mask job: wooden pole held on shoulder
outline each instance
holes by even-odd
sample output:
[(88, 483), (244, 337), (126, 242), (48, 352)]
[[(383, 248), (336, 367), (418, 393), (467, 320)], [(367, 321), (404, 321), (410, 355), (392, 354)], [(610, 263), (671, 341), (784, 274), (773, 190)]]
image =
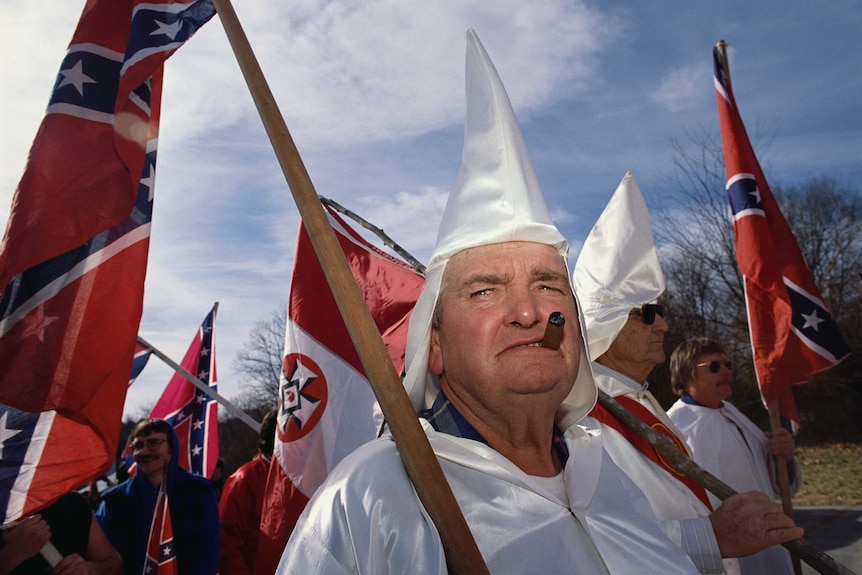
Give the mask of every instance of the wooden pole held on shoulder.
[(237, 16), (229, 0), (212, 0), (249, 88), (310, 238), (368, 378), (387, 421), (407, 472), (424, 506), (434, 523), (441, 538), (450, 572), (458, 574), (489, 573), (461, 511), (423, 430), (395, 369), (320, 201)]

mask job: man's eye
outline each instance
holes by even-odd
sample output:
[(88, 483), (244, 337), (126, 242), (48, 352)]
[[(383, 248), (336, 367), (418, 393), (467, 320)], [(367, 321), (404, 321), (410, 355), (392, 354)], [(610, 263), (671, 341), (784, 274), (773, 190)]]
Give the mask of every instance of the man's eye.
[(493, 292), (493, 288), (485, 288), (478, 290), (471, 293), (470, 296), (473, 297), (488, 295)]

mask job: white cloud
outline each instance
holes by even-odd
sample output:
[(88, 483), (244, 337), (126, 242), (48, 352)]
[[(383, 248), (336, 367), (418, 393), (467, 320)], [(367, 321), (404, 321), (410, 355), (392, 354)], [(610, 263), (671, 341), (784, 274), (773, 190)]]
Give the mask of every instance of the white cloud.
[[(515, 105), (531, 107), (548, 101), (557, 86), (589, 76), (589, 62), (608, 33), (601, 13), (579, 4), (558, 0), (529, 6), (511, 0), (503, 2), (429, 3), (421, 1), (264, 3), (259, 0), (237, 6), (237, 12), (295, 140), (306, 146), (343, 146), (408, 137), (456, 123), (462, 120), (464, 35), (467, 27), (475, 27), (515, 97)], [(247, 122), (257, 122), (251, 100), (218, 22), (207, 26), (170, 61), (165, 100), (181, 102), (165, 110), (165, 119), (179, 124), (189, 134), (226, 128), (244, 130)]]
[(667, 73), (661, 81), (657, 89), (649, 95), (650, 101), (665, 107), (672, 113), (680, 112), (694, 107), (703, 97), (703, 86), (709, 86), (709, 70), (704, 67), (703, 62), (699, 62), (690, 66), (674, 69)]
[[(518, 1), (400, 1), (246, 0), (235, 7), (317, 190), (372, 221), (423, 263), (430, 257), (447, 192), (457, 172), (463, 114), (464, 33), (474, 27), (494, 60), (522, 124), (542, 129), (542, 174), (554, 220), (570, 238), (573, 256), (603, 206), (588, 190), (612, 191), (626, 167), (634, 167), (645, 190), (669, 157), (666, 142), (680, 124), (716, 122), (709, 62), (691, 64), (693, 45), (708, 54), (719, 21), (724, 31), (744, 30), (755, 7), (676, 12), (685, 22), (667, 16), (671, 6), (626, 2), (620, 9), (568, 0)], [(297, 212), (218, 16), (167, 61), (153, 226), (142, 333), (176, 359), (182, 358), (194, 332), (214, 301), (221, 302), (217, 330), (222, 393), (230, 398), (237, 389), (232, 362), (253, 323), (266, 318), (286, 300), (298, 221)], [(828, 112), (818, 116), (785, 113), (782, 122), (808, 121), (810, 125), (784, 131), (805, 138), (805, 170), (815, 170), (832, 149), (854, 150), (858, 132), (847, 134), (847, 119), (860, 116), (850, 80), (832, 85), (829, 78), (855, 78), (860, 53), (854, 23), (818, 6), (793, 19), (798, 29), (767, 28), (762, 35), (738, 35), (748, 57), (733, 65), (741, 88), (774, 100), (796, 93), (799, 80), (785, 71), (803, 66), (789, 49), (775, 49), (775, 42), (791, 37), (803, 56), (826, 39), (820, 62), (805, 63), (806, 69), (824, 69), (816, 106)], [(5, 54), (0, 81), (0, 226), (4, 227), (12, 196), (83, 2), (55, 2), (49, 10), (29, 0), (6, 0), (0, 26), (0, 46)], [(130, 392), (129, 407), (154, 402), (171, 373), (155, 359)], [(812, 16), (844, 27), (844, 35), (825, 35), (808, 25)], [(640, 50), (646, 35), (666, 38), (660, 58)], [(768, 52), (781, 73), (768, 77), (760, 57)], [(859, 166), (850, 152), (844, 155), (845, 173)], [(843, 108), (830, 97), (843, 91)]]
[(437, 233), (449, 190), (430, 187), (416, 192), (398, 192), (394, 197), (370, 196), (358, 198), (354, 206), (345, 206), (383, 230), (389, 237), (421, 262), (427, 264), (436, 242)]

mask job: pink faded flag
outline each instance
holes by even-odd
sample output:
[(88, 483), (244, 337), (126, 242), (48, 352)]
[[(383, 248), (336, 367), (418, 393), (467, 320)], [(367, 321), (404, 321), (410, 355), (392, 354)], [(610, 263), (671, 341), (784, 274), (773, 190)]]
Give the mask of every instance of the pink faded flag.
[[(289, 301), (286, 339), (279, 393), (279, 411), (274, 463), (270, 468), (264, 504), (255, 574), (270, 574), (274, 572), (288, 538), (308, 499), (335, 465), (358, 446), (376, 437), (382, 427), (382, 414), (364, 372), (304, 226), (300, 226)], [(407, 264), (373, 247), (327, 207), (330, 221), (397, 370), (402, 372), (409, 318), (425, 279)]]
[[(175, 373), (148, 417), (164, 419), (172, 425), (179, 439), (178, 461), (181, 468), (208, 478), (212, 476), (218, 457), (218, 404), (216, 400), (195, 386), (179, 373)], [(217, 308), (217, 303), (207, 316), (196, 333), (180, 365), (217, 393), (215, 338), (214, 324)]]
[[(0, 517), (10, 521), (44, 507), (64, 493), (106, 472), (113, 461), (141, 314), (150, 230), (164, 60), (215, 13), (209, 0), (145, 2), (129, 0), (88, 0), (60, 69), (55, 86), (16, 192), (0, 253), (0, 408), (5, 414), (0, 435)], [(179, 34), (152, 33), (168, 22), (178, 30)]]
[(764, 405), (777, 400), (781, 416), (798, 423), (799, 418), (790, 386), (806, 383), (811, 374), (834, 366), (850, 353), (805, 261), (797, 242), (770, 189), (755, 155), (736, 105), (729, 78), (723, 70), (721, 50), (717, 45), (714, 49), (714, 75), (727, 178), (727, 190), (733, 214), (737, 262), (744, 279), (749, 328), (757, 377)]

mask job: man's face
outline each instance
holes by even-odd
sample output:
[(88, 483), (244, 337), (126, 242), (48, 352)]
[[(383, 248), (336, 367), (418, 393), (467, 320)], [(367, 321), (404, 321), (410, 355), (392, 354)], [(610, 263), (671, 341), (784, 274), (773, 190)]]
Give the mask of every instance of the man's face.
[(716, 409), (721, 406), (721, 402), (732, 395), (732, 370), (725, 354), (719, 353), (700, 355), (695, 362), (695, 377), (687, 383), (686, 388), (690, 396), (696, 401), (704, 406)]
[[(566, 268), (560, 254), (551, 246), (529, 242), (508, 242), (468, 249), (456, 254), (447, 265), (439, 298), (440, 314), (439, 326), (432, 328), (429, 368), (441, 377), (441, 382), (477, 411), (478, 406), (493, 410), (504, 403), (509, 405), (526, 400), (546, 401), (555, 409), (568, 394), (576, 378), (580, 357), (578, 315)], [(567, 319), (561, 349), (554, 350), (540, 346), (550, 313), (561, 311)]]
[(139, 435), (131, 442), (133, 457), (137, 465), (139, 473), (142, 473), (148, 477), (155, 475), (159, 475), (165, 468), (170, 459), (171, 455), (167, 435), (163, 432), (156, 432), (146, 435)]
[(664, 336), (668, 329), (668, 324), (661, 315), (656, 314), (654, 321), (651, 325), (645, 324), (639, 310), (630, 312), (627, 321), (607, 352), (600, 357), (598, 361), (608, 366), (638, 382), (643, 382), (655, 366), (665, 361), (664, 342)]

